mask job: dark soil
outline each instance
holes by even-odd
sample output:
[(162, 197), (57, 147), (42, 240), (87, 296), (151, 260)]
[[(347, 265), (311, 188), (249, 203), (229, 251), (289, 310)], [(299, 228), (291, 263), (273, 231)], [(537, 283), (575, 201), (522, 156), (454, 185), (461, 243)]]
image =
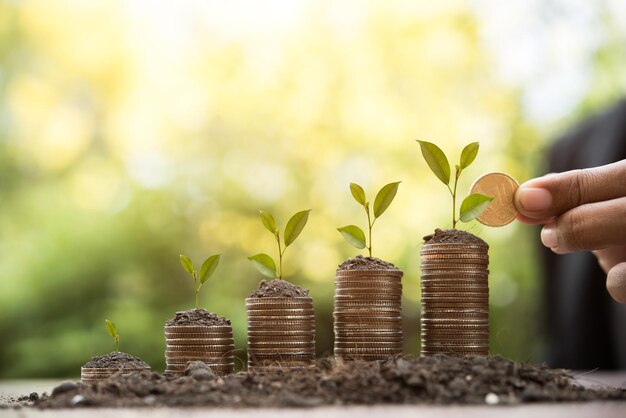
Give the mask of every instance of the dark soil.
[(270, 280), (262, 280), (258, 288), (248, 296), (251, 298), (276, 297), (299, 297), (308, 296), (309, 291), (286, 281), (281, 279), (274, 279)]
[(146, 371), (125, 376), (116, 375), (103, 382), (89, 386), (81, 384), (66, 383), (56, 388), (52, 394), (34, 398), (33, 405), (39, 408), (59, 408), (93, 406), (107, 407), (184, 406), (227, 407), (311, 407), (327, 405), (386, 404), (514, 404), (533, 402), (555, 402), (609, 400), (626, 401), (626, 389), (589, 389), (576, 384), (569, 372), (513, 362), (500, 357), (471, 357), (459, 358), (440, 355), (420, 358), (401, 356), (378, 362), (354, 361), (343, 363), (328, 359), (319, 360), (317, 369), (277, 370), (265, 373), (242, 372), (224, 377), (216, 377), (205, 364), (196, 363), (189, 366), (183, 377), (167, 378), (159, 374)]
[(430, 244), (440, 243), (457, 244), (464, 244), (479, 245), (489, 247), (485, 241), (478, 237), (468, 232), (460, 230), (454, 229), (440, 230), (442, 229), (437, 228), (434, 233), (423, 237), (424, 242)]
[(338, 271), (359, 270), (391, 270), (400, 271), (397, 267), (391, 263), (385, 261), (375, 257), (365, 257), (361, 255), (356, 256), (356, 257), (348, 259), (338, 266)]
[(86, 363), (83, 367), (88, 368), (118, 368), (120, 369), (145, 368), (150, 366), (140, 359), (129, 354), (121, 352), (112, 352), (105, 355), (92, 357), (90, 361)]
[(190, 310), (176, 312), (176, 316), (166, 322), (166, 326), (187, 325), (199, 325), (210, 326), (221, 325), (219, 326), (227, 325), (231, 325), (231, 322), (225, 318), (217, 315), (215, 313), (209, 312), (203, 309), (194, 309)]

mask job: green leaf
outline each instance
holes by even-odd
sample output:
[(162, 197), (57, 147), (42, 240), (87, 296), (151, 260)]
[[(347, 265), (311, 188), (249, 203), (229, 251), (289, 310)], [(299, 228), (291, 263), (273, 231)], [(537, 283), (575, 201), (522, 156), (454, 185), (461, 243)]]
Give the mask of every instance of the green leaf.
[(353, 225), (348, 225), (337, 229), (342, 235), (348, 243), (357, 248), (362, 249), (366, 247), (366, 240), (364, 232), (357, 226)]
[(180, 262), (184, 269), (192, 275), (194, 271), (194, 267), (192, 262), (190, 258), (186, 256), (181, 254), (180, 257)]
[(116, 338), (117, 335), (116, 326), (113, 322), (107, 319), (105, 319), (105, 322), (106, 328), (108, 332), (111, 337)]
[(216, 254), (218, 255), (213, 255), (209, 257), (204, 261), (200, 270), (200, 283), (203, 284), (207, 281), (209, 277), (213, 274), (217, 267), (219, 263), (221, 254)]
[(302, 231), (308, 220), (309, 212), (312, 210), (307, 210), (301, 211), (293, 215), (286, 225), (284, 237), (285, 243), (285, 247), (288, 247), (299, 236)]
[(266, 254), (260, 253), (247, 258), (253, 263), (253, 264), (256, 269), (264, 275), (271, 278), (277, 278), (276, 265), (274, 261), (270, 256)]
[(473, 193), (466, 197), (463, 201), (460, 208), (460, 215), (459, 220), (463, 222), (468, 222), (476, 218), (487, 208), (490, 203), (494, 198), (492, 197), (477, 193)]
[(382, 215), (389, 206), (393, 200), (397, 192), (398, 187), (401, 182), (395, 182), (385, 185), (377, 194), (374, 203), (373, 209), (374, 217), (377, 218)]
[(268, 212), (261, 210), (260, 209), (260, 214), (261, 220), (266, 229), (272, 233), (272, 234), (276, 234), (277, 233), (276, 224), (273, 216)]
[(461, 169), (467, 168), (475, 159), (479, 150), (479, 142), (474, 142), (467, 145), (462, 151), (460, 161), (460, 165)]
[(361, 186), (355, 183), (350, 183), (350, 190), (352, 195), (357, 202), (363, 206), (365, 206), (366, 202), (366, 197), (365, 192)]
[(424, 158), (431, 170), (444, 184), (449, 185), (450, 181), (450, 166), (447, 158), (441, 149), (433, 143), (417, 140), (420, 145), (421, 151)]

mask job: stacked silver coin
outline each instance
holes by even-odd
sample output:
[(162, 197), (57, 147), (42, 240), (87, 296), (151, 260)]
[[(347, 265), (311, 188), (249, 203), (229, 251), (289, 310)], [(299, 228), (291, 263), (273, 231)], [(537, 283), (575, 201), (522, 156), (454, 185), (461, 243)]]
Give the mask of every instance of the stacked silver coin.
[(426, 243), (421, 250), (421, 339), (422, 343), (421, 354), (425, 356), (439, 354), (462, 356), (467, 355), (487, 355), (489, 351), (489, 328), (488, 247), (483, 245), (438, 243), (430, 244)]
[(123, 375), (132, 373), (137, 372), (145, 371), (145, 370), (149, 371), (152, 369), (149, 367), (139, 367), (109, 368), (105, 368), (101, 367), (91, 368), (81, 367), (81, 382), (87, 384), (95, 383), (106, 379), (120, 371)]
[(379, 360), (402, 353), (403, 337), (401, 315), (402, 277), (403, 273), (399, 270), (338, 270), (335, 279), (336, 290), (334, 300), (334, 354), (336, 358), (348, 359)]
[(311, 298), (307, 296), (300, 297), (267, 297), (247, 298), (246, 303), (248, 322), (248, 370), (263, 370), (269, 368), (299, 368), (315, 366), (315, 326), (313, 302)]
[(166, 325), (164, 329), (166, 342), (166, 366), (165, 375), (179, 375), (184, 372), (189, 362), (194, 361), (201, 361), (205, 363), (218, 375), (223, 375), (231, 373), (234, 367), (234, 343), (231, 325)]

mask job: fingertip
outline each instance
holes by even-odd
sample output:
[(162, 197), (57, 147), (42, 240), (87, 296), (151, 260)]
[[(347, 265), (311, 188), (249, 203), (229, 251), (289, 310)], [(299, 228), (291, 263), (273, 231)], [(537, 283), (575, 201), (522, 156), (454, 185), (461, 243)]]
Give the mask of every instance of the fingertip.
[(621, 262), (623, 263), (618, 264), (611, 269), (608, 274), (606, 283), (607, 289), (612, 298), (617, 302), (621, 304), (626, 304), (626, 262)]
[(544, 246), (552, 249), (553, 251), (558, 252), (558, 241), (557, 237), (556, 224), (552, 223), (546, 225), (542, 228), (541, 235), (541, 240)]

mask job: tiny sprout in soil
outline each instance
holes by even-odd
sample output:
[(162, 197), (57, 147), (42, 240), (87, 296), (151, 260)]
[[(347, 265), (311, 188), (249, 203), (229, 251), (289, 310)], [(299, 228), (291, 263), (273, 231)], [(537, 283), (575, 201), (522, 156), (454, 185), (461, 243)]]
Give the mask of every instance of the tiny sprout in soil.
[(105, 319), (105, 325), (108, 332), (110, 336), (114, 339), (115, 345), (115, 351), (119, 353), (119, 343), (120, 337), (118, 333), (117, 332), (116, 325), (111, 321), (107, 319)]
[(271, 278), (277, 278), (282, 279), (283, 275), (283, 256), (288, 246), (292, 244), (300, 234), (307, 223), (309, 214), (311, 209), (298, 212), (289, 219), (284, 231), (284, 247), (281, 243), (280, 232), (277, 228), (274, 218), (270, 213), (260, 210), (260, 219), (266, 229), (275, 237), (278, 248), (279, 263), (278, 270), (274, 259), (265, 253), (261, 253), (248, 257), (256, 269), (264, 275)]
[(210, 277), (214, 272), (218, 266), (221, 254), (211, 255), (203, 262), (199, 274), (195, 269), (193, 264), (190, 258), (181, 254), (180, 257), (180, 263), (187, 272), (191, 274), (194, 281), (195, 297), (195, 306), (198, 310), (198, 297), (200, 288)]
[(433, 173), (446, 185), (452, 197), (452, 227), (456, 228), (457, 221), (468, 222), (478, 217), (488, 206), (494, 198), (478, 193), (471, 194), (464, 199), (461, 205), (458, 218), (456, 218), (456, 208), (457, 188), (458, 180), (463, 170), (473, 162), (477, 155), (479, 148), (479, 143), (475, 142), (468, 144), (462, 151), (459, 164), (455, 164), (455, 172), (453, 189), (450, 185), (451, 175), (449, 162), (442, 150), (436, 145), (429, 142), (417, 140), (420, 146), (423, 157)]
[(378, 192), (375, 198), (373, 208), (373, 221), (370, 211), (370, 202), (367, 201), (364, 189), (359, 185), (355, 183), (350, 183), (350, 190), (353, 197), (364, 209), (367, 215), (368, 231), (368, 239), (366, 240), (365, 234), (362, 229), (355, 225), (348, 225), (337, 229), (346, 240), (350, 244), (359, 249), (367, 248), (369, 252), (369, 256), (372, 257), (372, 228), (376, 221), (386, 210), (394, 199), (398, 189), (400, 182), (394, 182), (386, 185)]

